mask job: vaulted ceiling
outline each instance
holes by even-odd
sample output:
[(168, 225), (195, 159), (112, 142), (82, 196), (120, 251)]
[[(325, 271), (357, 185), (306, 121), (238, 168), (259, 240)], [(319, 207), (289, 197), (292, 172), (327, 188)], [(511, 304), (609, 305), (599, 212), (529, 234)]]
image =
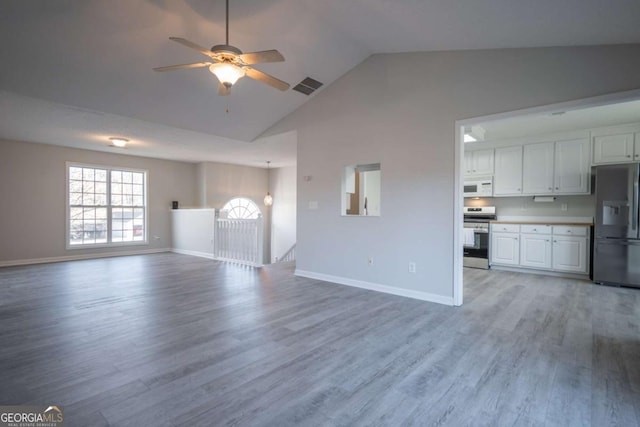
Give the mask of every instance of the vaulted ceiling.
[[(0, 3), (0, 58), (0, 137), (112, 151), (106, 144), (106, 136), (125, 136), (133, 141), (128, 153), (193, 161), (209, 160), (258, 165), (272, 155), (275, 165), (295, 162), (295, 142), (255, 140), (265, 130), (312, 98), (290, 90), (282, 92), (244, 77), (227, 97), (218, 96), (215, 77), (205, 68), (155, 73), (153, 67), (207, 60), (202, 55), (169, 40), (169, 36), (184, 37), (206, 47), (224, 43), (224, 0), (5, 0)], [(413, 51), (634, 43), (640, 42), (640, 3), (636, 0), (580, 0), (520, 2), (509, 0), (230, 0), (230, 43), (247, 52), (276, 48), (287, 58), (285, 63), (260, 64), (256, 67), (294, 85), (309, 76), (328, 85), (374, 53)]]

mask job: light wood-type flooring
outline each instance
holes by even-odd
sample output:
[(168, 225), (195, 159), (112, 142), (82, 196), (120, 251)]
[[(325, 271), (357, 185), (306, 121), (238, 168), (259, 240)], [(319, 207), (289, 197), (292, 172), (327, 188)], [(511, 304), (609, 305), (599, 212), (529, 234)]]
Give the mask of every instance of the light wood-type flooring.
[(63, 405), (66, 426), (366, 426), (528, 426), (637, 426), (640, 419), (640, 290), (597, 286), (584, 281), (497, 271), (465, 270), (465, 305), (456, 308), (293, 276), (293, 264), (254, 269), (169, 253), (0, 269), (0, 405), (15, 404)]

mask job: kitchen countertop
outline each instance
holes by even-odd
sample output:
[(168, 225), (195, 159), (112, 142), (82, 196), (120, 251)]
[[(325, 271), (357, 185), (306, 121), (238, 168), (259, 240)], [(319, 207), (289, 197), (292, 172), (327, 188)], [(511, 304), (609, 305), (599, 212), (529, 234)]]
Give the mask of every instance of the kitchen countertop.
[(572, 222), (550, 221), (534, 221), (526, 220), (528, 221), (502, 220), (493, 220), (489, 223), (502, 224), (514, 224), (537, 225), (547, 225), (570, 226), (592, 226), (594, 222)]

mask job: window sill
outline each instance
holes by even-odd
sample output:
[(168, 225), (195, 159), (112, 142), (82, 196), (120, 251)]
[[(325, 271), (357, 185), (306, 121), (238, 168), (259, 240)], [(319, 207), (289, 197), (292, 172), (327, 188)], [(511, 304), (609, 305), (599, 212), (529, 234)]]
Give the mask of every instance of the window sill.
[(105, 248), (123, 247), (136, 246), (148, 246), (150, 241), (146, 241), (124, 242), (108, 243), (94, 244), (86, 244), (70, 245), (68, 242), (66, 245), (66, 250), (90, 249)]

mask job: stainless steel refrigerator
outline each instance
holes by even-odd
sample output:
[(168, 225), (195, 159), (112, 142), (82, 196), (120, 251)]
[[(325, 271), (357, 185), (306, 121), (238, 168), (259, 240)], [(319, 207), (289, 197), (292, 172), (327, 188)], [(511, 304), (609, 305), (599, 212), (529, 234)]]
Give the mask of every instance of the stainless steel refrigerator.
[(595, 167), (595, 183), (596, 209), (593, 278), (596, 283), (610, 284), (640, 287), (640, 252), (639, 213), (639, 185), (640, 169), (638, 164), (624, 164), (601, 166)]

